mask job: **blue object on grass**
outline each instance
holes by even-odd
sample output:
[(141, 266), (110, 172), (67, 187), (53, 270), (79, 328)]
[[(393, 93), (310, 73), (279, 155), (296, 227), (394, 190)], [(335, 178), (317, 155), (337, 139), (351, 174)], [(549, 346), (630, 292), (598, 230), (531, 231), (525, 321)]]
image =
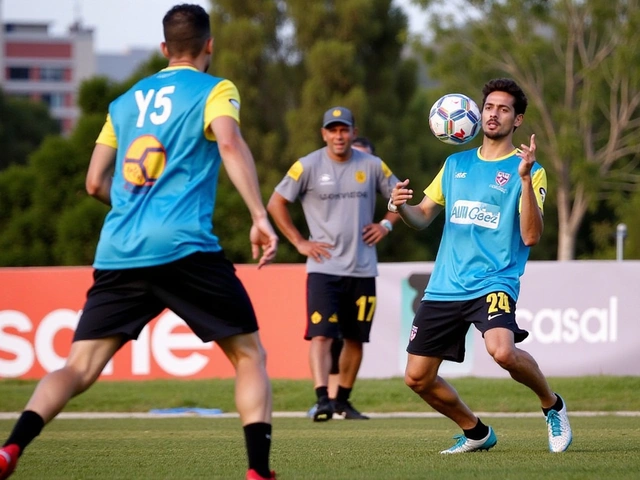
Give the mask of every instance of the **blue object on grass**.
[(180, 415), (189, 415), (210, 416), (219, 415), (223, 413), (221, 409), (213, 408), (206, 408), (184, 407), (178, 407), (174, 408), (156, 409), (151, 409), (148, 413), (155, 414)]

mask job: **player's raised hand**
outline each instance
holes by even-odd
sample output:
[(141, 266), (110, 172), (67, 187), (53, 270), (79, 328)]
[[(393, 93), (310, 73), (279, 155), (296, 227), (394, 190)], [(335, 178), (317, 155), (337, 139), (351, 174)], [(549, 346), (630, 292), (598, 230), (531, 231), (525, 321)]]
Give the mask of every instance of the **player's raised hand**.
[(404, 181), (396, 183), (396, 186), (392, 190), (390, 198), (389, 203), (394, 205), (398, 207), (406, 203), (413, 198), (413, 190), (407, 188), (409, 183), (409, 179), (405, 179)]
[[(258, 269), (272, 262), (275, 258), (277, 252), (278, 238), (268, 219), (265, 217), (254, 221), (250, 231), (250, 240), (252, 248), (252, 257), (254, 260), (260, 258), (258, 262)], [(260, 256), (260, 250), (262, 250), (262, 255)]]
[(534, 163), (536, 162), (536, 151), (535, 134), (532, 134), (530, 138), (530, 145), (521, 144), (520, 149), (516, 154), (518, 156), (522, 159), (518, 169), (519, 174), (521, 178), (529, 176)]

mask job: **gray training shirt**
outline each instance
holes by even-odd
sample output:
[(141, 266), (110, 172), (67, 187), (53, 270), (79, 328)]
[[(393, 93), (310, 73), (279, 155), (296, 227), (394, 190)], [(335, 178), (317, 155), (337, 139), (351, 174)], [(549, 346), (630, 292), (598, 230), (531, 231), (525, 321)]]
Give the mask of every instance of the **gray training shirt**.
[(377, 191), (387, 200), (398, 180), (384, 162), (378, 157), (353, 149), (351, 158), (345, 162), (334, 161), (327, 156), (326, 147), (313, 152), (294, 163), (280, 183), (276, 186), (275, 191), (292, 203), (299, 197), (310, 233), (310, 241), (324, 242), (333, 245), (330, 259), (325, 259), (320, 263), (308, 257), (306, 265), (308, 273), (321, 273), (334, 275), (358, 277), (377, 277), (377, 255), (375, 246), (369, 247), (363, 240), (363, 226), (373, 223), (376, 195)]

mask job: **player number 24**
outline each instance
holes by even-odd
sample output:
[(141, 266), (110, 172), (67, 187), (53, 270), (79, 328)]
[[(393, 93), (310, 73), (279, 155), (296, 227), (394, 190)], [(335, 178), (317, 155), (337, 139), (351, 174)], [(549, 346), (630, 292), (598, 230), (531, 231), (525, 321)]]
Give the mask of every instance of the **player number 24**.
[(487, 295), (486, 300), (490, 305), (488, 309), (489, 314), (501, 311), (506, 313), (510, 313), (509, 299), (506, 293), (502, 292), (494, 292)]
[(376, 301), (376, 296), (360, 296), (356, 302), (358, 309), (358, 313), (357, 320), (362, 321), (371, 322), (373, 315), (375, 311)]

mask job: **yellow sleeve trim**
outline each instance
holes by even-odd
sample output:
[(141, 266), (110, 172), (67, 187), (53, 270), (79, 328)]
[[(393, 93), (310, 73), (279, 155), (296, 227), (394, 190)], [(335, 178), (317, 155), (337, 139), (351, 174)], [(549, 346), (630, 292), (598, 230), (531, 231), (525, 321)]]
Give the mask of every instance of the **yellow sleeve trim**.
[(216, 118), (223, 116), (231, 116), (239, 125), (240, 121), (239, 113), (240, 107), (240, 98), (239, 93), (235, 85), (230, 80), (223, 80), (212, 89), (207, 99), (204, 114), (204, 132), (205, 136), (208, 140), (215, 141), (215, 136), (210, 127), (212, 121)]
[(304, 167), (300, 161), (296, 161), (290, 168), (287, 173), (287, 175), (297, 182), (304, 171)]
[(446, 202), (443, 191), (442, 186), (442, 181), (444, 169), (444, 165), (429, 186), (424, 190), (424, 194), (436, 203), (442, 206), (444, 206)]
[[(544, 202), (546, 197), (547, 191), (547, 179), (546, 172), (544, 168), (540, 168), (533, 174), (532, 181), (532, 186), (537, 204), (543, 214), (544, 212)], [(521, 199), (520, 197), (519, 208), (519, 212), (521, 212)]]
[(392, 174), (392, 172), (391, 170), (383, 160), (382, 163), (382, 170), (385, 177), (385, 178), (389, 178)]
[(111, 147), (117, 150), (118, 144), (115, 132), (111, 118), (109, 114), (108, 114), (104, 125), (95, 143), (103, 144)]

